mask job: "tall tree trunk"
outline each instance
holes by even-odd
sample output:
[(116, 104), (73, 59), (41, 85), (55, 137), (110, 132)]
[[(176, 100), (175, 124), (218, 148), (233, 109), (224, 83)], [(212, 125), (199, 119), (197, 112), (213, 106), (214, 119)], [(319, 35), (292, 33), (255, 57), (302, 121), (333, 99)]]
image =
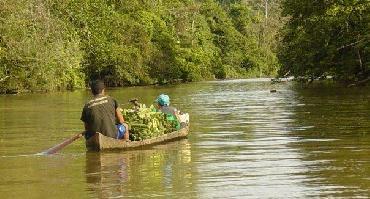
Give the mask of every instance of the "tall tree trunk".
[(364, 70), (361, 54), (359, 48), (357, 48), (357, 54), (360, 68), (362, 73), (366, 72)]

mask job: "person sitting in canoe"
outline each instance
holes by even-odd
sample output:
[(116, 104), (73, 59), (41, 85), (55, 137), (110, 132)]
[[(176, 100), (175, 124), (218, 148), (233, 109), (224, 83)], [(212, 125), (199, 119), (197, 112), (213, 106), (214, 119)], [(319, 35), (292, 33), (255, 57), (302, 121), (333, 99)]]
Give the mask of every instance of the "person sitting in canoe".
[(105, 95), (105, 86), (103, 81), (99, 80), (96, 80), (91, 83), (91, 91), (93, 95), (93, 98), (85, 104), (82, 112), (81, 119), (84, 123), (85, 129), (85, 138), (87, 139), (94, 135), (97, 132), (101, 133), (106, 136), (118, 139), (123, 139), (129, 142), (129, 137), (128, 124), (124, 123), (124, 119), (120, 110), (118, 102), (113, 98), (109, 96)]
[[(188, 114), (181, 114), (176, 108), (169, 106), (170, 104), (170, 99), (168, 95), (162, 94), (160, 95), (159, 95), (155, 101), (156, 102), (157, 102), (158, 107), (157, 111), (164, 112), (162, 113), (166, 114), (167, 120), (176, 122), (176, 128), (177, 130), (181, 128), (184, 125), (186, 125), (186, 117), (189, 118)], [(185, 120), (183, 119), (184, 117), (185, 115)]]

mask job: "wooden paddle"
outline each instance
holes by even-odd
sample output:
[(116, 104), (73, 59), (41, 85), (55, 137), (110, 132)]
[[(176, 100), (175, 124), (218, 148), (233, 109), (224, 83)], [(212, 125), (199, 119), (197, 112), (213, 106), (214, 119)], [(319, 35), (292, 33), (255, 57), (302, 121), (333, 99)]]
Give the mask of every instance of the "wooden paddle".
[(84, 137), (85, 132), (80, 132), (82, 133), (79, 133), (70, 138), (65, 140), (61, 143), (54, 146), (42, 152), (37, 154), (38, 155), (48, 155), (53, 154), (59, 151), (76, 140), (82, 137), (83, 135)]

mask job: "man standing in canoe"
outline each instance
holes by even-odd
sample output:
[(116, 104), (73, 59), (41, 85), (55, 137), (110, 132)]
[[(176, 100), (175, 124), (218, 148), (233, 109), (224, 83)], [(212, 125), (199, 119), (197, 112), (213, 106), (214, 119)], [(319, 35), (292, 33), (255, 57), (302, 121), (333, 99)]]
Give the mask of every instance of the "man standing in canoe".
[(99, 80), (96, 80), (91, 83), (91, 91), (93, 95), (93, 98), (85, 104), (82, 112), (81, 119), (84, 123), (85, 129), (85, 138), (87, 139), (94, 135), (97, 132), (101, 133), (106, 136), (118, 139), (123, 139), (129, 142), (128, 124), (124, 123), (124, 119), (120, 110), (118, 102), (113, 98), (109, 96), (105, 95), (105, 86), (103, 81)]

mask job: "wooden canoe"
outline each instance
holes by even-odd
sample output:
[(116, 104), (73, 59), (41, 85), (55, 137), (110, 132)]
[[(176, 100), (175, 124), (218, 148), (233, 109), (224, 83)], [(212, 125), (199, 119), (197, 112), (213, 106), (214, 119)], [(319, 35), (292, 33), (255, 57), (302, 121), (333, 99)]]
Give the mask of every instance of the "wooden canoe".
[(100, 133), (97, 133), (86, 141), (86, 146), (88, 150), (96, 150), (100, 151), (103, 150), (116, 149), (127, 150), (156, 144), (170, 141), (183, 138), (187, 136), (189, 132), (189, 126), (185, 126), (179, 130), (171, 133), (168, 133), (158, 137), (144, 140), (140, 141), (134, 141), (128, 142), (121, 140), (116, 139), (105, 136)]

